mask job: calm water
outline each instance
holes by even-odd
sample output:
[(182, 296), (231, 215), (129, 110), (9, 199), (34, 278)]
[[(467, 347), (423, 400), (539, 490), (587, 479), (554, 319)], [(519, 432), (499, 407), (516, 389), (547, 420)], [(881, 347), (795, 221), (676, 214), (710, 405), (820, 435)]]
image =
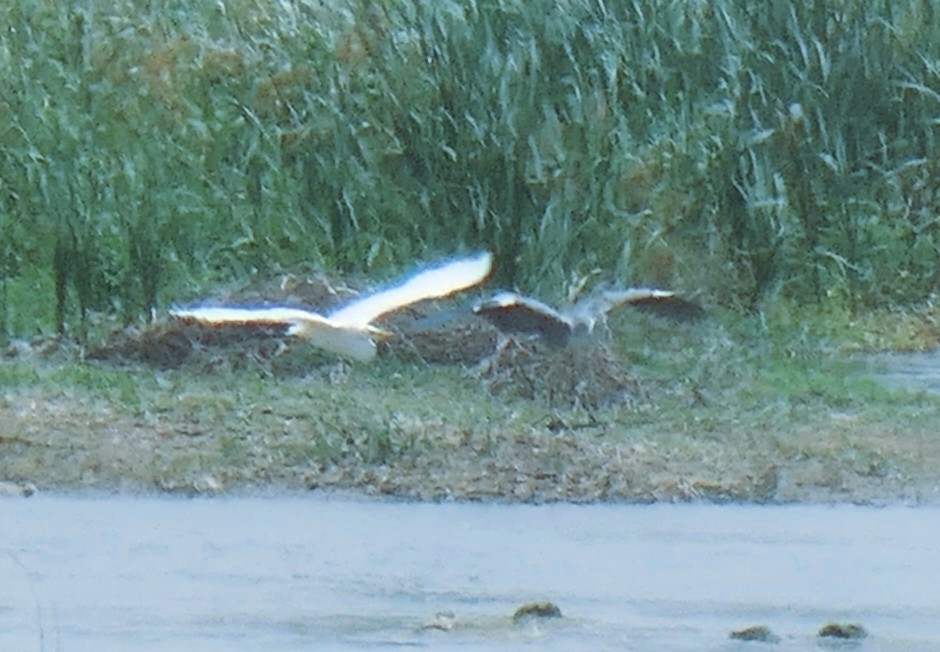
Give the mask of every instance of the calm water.
[[(438, 650), (818, 650), (813, 634), (828, 621), (862, 623), (873, 634), (854, 650), (940, 650), (940, 510), (923, 508), (680, 506), (530, 506), (388, 503), (302, 497), (253, 499), (77, 498), (41, 496), (0, 501), (0, 650), (30, 651), (181, 650), (381, 650), (414, 647)], [(514, 626), (510, 616), (519, 605), (536, 600), (553, 600), (566, 615), (560, 620)], [(777, 646), (728, 641), (728, 631), (755, 624), (766, 624), (783, 639)], [(437, 611), (453, 611), (460, 626), (451, 632), (421, 630)]]

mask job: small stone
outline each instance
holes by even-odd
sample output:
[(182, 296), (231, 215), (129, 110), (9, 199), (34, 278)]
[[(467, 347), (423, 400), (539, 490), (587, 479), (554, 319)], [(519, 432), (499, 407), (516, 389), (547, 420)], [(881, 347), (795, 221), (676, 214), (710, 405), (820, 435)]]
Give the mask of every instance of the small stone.
[(35, 485), (31, 483), (19, 483), (7, 481), (0, 481), (0, 497), (29, 497), (33, 495), (38, 491)]
[(513, 616), (513, 621), (518, 623), (523, 620), (531, 618), (559, 618), (563, 616), (558, 606), (551, 602), (537, 602), (523, 605), (516, 610)]
[(867, 637), (868, 633), (861, 625), (853, 623), (829, 623), (821, 628), (818, 633), (818, 637), (852, 640), (859, 640)]
[(456, 625), (456, 617), (454, 613), (450, 611), (443, 611), (437, 613), (434, 618), (422, 624), (420, 629), (425, 630), (429, 630), (450, 631), (454, 629)]
[(729, 636), (732, 639), (736, 640), (775, 643), (779, 642), (780, 638), (771, 631), (767, 626), (761, 625), (757, 625), (738, 630), (732, 631)]

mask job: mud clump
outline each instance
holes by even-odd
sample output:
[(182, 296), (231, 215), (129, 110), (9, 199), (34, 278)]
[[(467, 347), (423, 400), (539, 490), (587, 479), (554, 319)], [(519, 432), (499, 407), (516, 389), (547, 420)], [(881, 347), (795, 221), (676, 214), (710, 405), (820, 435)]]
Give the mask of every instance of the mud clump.
[(646, 399), (646, 394), (638, 378), (630, 374), (607, 345), (599, 341), (586, 342), (556, 350), (537, 341), (521, 342), (510, 339), (505, 341), (494, 354), (480, 363), (477, 372), (490, 392), (497, 394), (505, 392), (521, 398), (542, 401), (552, 406), (593, 409), (615, 405), (632, 405)]
[(481, 320), (471, 315), (463, 315), (434, 328), (424, 328), (419, 326), (430, 311), (427, 307), (419, 306), (394, 315), (387, 320), (392, 331), (399, 335), (385, 345), (390, 353), (403, 361), (423, 363), (430, 365), (475, 365), (495, 350), (499, 337), (495, 329)]
[(553, 603), (546, 601), (525, 604), (519, 607), (513, 614), (513, 622), (518, 623), (534, 619), (553, 619), (562, 617), (562, 613), (559, 607)]
[(730, 639), (735, 640), (770, 643), (776, 643), (780, 642), (780, 637), (774, 634), (769, 627), (762, 625), (757, 625), (738, 630), (732, 631), (729, 636)]
[(850, 640), (860, 640), (866, 638), (868, 634), (864, 627), (859, 624), (853, 623), (829, 623), (821, 628), (818, 633), (819, 638)]

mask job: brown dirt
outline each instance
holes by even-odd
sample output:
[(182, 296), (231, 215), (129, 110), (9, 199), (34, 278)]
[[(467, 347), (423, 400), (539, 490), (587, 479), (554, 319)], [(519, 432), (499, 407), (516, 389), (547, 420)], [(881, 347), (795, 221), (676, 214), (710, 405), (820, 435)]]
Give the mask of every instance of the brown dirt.
[[(354, 427), (344, 432), (339, 452), (314, 460), (312, 434), (325, 424), (342, 429), (332, 414), (304, 429), (306, 415), (259, 398), (257, 403), (240, 403), (245, 397), (181, 396), (173, 409), (140, 412), (116, 408), (111, 401), (91, 399), (74, 392), (31, 389), (0, 394), (0, 417), (5, 425), (0, 436), (0, 479), (46, 491), (102, 490), (128, 492), (180, 492), (188, 494), (267, 491), (336, 490), (423, 500), (482, 500), (524, 502), (589, 501), (660, 502), (690, 501), (772, 503), (805, 502), (883, 503), (887, 502), (936, 503), (940, 497), (940, 483), (934, 470), (901, 452), (883, 451), (880, 457), (847, 453), (846, 442), (821, 443), (817, 428), (797, 428), (769, 438), (753, 431), (729, 431), (716, 438), (707, 434), (615, 435), (618, 424), (578, 412), (550, 415), (528, 426), (483, 424), (478, 427), (400, 416), (389, 423), (395, 438), (385, 439)], [(869, 451), (883, 446), (885, 433), (856, 423), (848, 432), (838, 423), (834, 431), (853, 438), (854, 449)], [(913, 447), (932, 460), (933, 435), (924, 432)]]

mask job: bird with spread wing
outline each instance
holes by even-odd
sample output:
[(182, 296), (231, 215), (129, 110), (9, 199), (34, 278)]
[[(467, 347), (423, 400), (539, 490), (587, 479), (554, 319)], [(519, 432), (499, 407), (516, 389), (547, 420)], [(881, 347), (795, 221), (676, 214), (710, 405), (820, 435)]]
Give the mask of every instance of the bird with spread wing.
[(479, 284), (488, 276), (492, 266), (492, 255), (487, 251), (474, 256), (456, 259), (423, 270), (391, 286), (355, 300), (324, 315), (307, 310), (289, 307), (256, 307), (201, 306), (171, 309), (169, 314), (178, 320), (212, 326), (286, 326), (288, 334), (304, 339), (315, 346), (339, 355), (362, 361), (369, 361), (376, 356), (376, 340), (388, 339), (392, 334), (372, 324), (381, 316), (426, 299), (442, 298)]
[(511, 292), (501, 292), (473, 306), (473, 312), (486, 319), (504, 334), (519, 333), (539, 336), (552, 346), (565, 347), (573, 335), (592, 334), (598, 324), (605, 325), (607, 312), (617, 307), (627, 305), (682, 321), (688, 321), (700, 318), (705, 314), (702, 308), (696, 304), (680, 297), (671, 291), (643, 288), (630, 288), (614, 289), (602, 287), (565, 310), (558, 310), (540, 301)]

